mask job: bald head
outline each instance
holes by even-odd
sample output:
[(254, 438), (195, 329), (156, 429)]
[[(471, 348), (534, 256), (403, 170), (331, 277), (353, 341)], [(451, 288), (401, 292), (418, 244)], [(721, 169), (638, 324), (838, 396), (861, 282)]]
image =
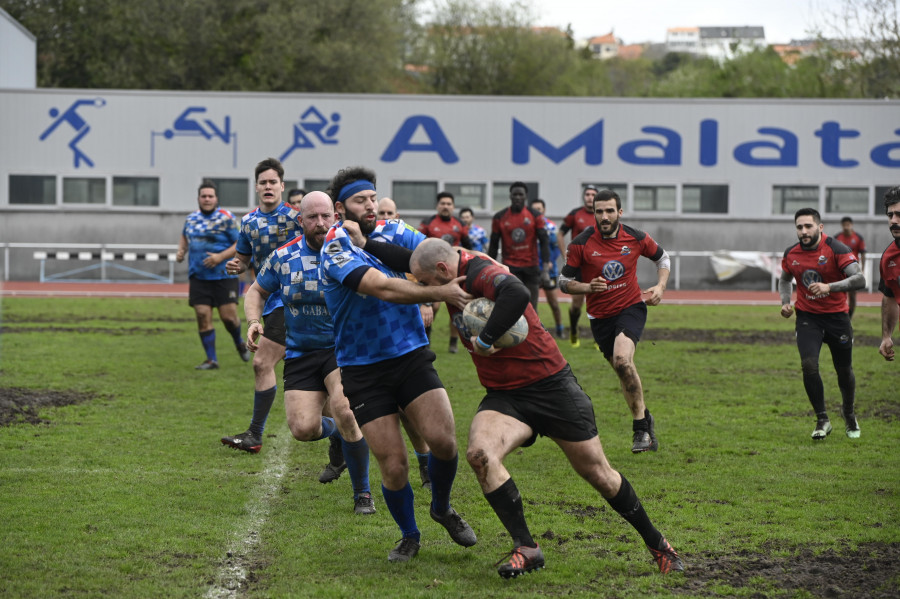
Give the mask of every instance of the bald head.
[(385, 197), (378, 200), (377, 213), (377, 218), (381, 220), (398, 219), (399, 217), (395, 203), (390, 197)]
[(412, 273), (420, 283), (427, 285), (440, 285), (450, 282), (455, 278), (458, 271), (459, 255), (455, 248), (441, 238), (428, 238), (420, 243), (413, 253), (410, 259), (410, 267)]
[(300, 202), (299, 212), (304, 236), (308, 245), (315, 250), (320, 249), (327, 232), (335, 222), (335, 210), (331, 197), (322, 191), (314, 191), (305, 195)]

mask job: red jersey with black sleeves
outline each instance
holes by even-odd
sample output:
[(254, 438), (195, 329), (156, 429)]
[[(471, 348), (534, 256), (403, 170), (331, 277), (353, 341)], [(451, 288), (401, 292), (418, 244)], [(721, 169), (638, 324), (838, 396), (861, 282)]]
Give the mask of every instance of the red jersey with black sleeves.
[(595, 217), (593, 212), (590, 212), (582, 206), (573, 210), (567, 214), (560, 229), (563, 235), (567, 232), (571, 231), (571, 237), (573, 240), (585, 230), (589, 227), (595, 226)]
[[(524, 314), (530, 329), (526, 339), (517, 346), (505, 348), (490, 356), (481, 356), (474, 352), (469, 339), (461, 335), (461, 340), (471, 355), (481, 384), (488, 389), (517, 389), (537, 382), (562, 370), (567, 364), (552, 336), (544, 329), (534, 308), (528, 302)], [(460, 257), (458, 276), (466, 276), (463, 286), (466, 291), (475, 297), (484, 297), (497, 302), (497, 289), (505, 284), (523, 285), (517, 278), (491, 259), (470, 254), (459, 249)], [(447, 303), (451, 318), (462, 310)], [(497, 303), (497, 309), (502, 309), (502, 303)]]
[(842, 231), (834, 236), (835, 239), (850, 248), (855, 257), (859, 260), (860, 253), (867, 253), (865, 242), (862, 236), (855, 232), (850, 235), (845, 235)]
[(442, 239), (453, 246), (461, 246), (463, 238), (468, 236), (468, 228), (455, 218), (451, 216), (449, 220), (442, 219), (440, 215), (436, 214), (429, 219), (421, 223), (419, 229), (426, 237), (438, 238)]
[(596, 318), (607, 318), (616, 315), (626, 308), (642, 301), (642, 295), (637, 279), (637, 262), (640, 255), (656, 261), (662, 258), (664, 250), (645, 232), (620, 224), (615, 236), (607, 238), (603, 237), (599, 229), (588, 227), (567, 246), (566, 267), (563, 273), (576, 271), (575, 279), (587, 283), (598, 277), (605, 279), (608, 286), (604, 292), (586, 294), (587, 314)]
[(799, 242), (786, 250), (783, 256), (782, 269), (793, 276), (797, 283), (797, 291), (796, 308), (808, 312), (821, 314), (847, 312), (849, 309), (846, 292), (836, 292), (817, 297), (810, 293), (808, 287), (814, 283), (831, 283), (847, 278), (843, 271), (848, 265), (857, 261), (850, 248), (836, 240), (823, 234), (817, 247), (809, 250), (803, 248)]
[(883, 253), (880, 263), (880, 272), (881, 278), (879, 286), (879, 290), (887, 297), (893, 297), (900, 306), (900, 241), (893, 241)]
[(545, 220), (543, 216), (532, 211), (530, 207), (525, 207), (519, 212), (514, 212), (510, 207), (495, 214), (492, 221), (492, 234), (499, 233), (501, 237), (503, 264), (513, 267), (524, 267), (539, 266), (538, 242), (537, 231), (545, 228)]

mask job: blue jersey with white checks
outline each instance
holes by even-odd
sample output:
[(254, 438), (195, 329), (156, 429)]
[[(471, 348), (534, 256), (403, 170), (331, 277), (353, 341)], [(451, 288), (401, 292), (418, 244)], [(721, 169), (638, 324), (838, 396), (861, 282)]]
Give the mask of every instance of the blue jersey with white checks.
[[(558, 260), (561, 255), (561, 253), (558, 242), (558, 228), (551, 220), (545, 217), (545, 228), (548, 234), (550, 246), (550, 260), (552, 264), (551, 268), (548, 274), (551, 278), (559, 276), (559, 271)], [(543, 272), (544, 263), (540, 263), (540, 268)]]
[(486, 253), (489, 241), (485, 229), (473, 223), (468, 228), (469, 231), (468, 236), (474, 250)]
[[(391, 270), (377, 259), (354, 245), (344, 229), (337, 225), (328, 232), (323, 246), (321, 268), (327, 305), (334, 321), (336, 358), (339, 366), (372, 364), (404, 355), (429, 343), (418, 306), (392, 303), (359, 293), (341, 283), (355, 269), (366, 266), (375, 268), (387, 276), (405, 279), (405, 274)], [(392, 243), (412, 250), (427, 237), (401, 220), (378, 221), (375, 231), (369, 235), (370, 239)]]
[(233, 214), (226, 210), (220, 208), (207, 215), (200, 210), (195, 211), (187, 217), (183, 230), (184, 237), (188, 240), (189, 264), (189, 277), (201, 280), (215, 280), (231, 278), (236, 278), (226, 272), (226, 260), (211, 269), (206, 267), (203, 262), (207, 257), (207, 253), (218, 253), (228, 248), (235, 243), (238, 237), (238, 229), (236, 220)]
[(286, 358), (300, 357), (306, 353), (333, 347), (335, 342), (333, 321), (326, 305), (323, 288), (319, 276), (320, 252), (309, 248), (304, 238), (300, 237), (276, 250), (266, 259), (256, 279), (259, 286), (274, 295), (280, 295), (284, 308), (286, 332)]
[[(262, 212), (258, 207), (242, 218), (236, 247), (237, 253), (251, 256), (251, 263), (256, 273), (259, 273), (265, 260), (274, 250), (302, 234), (302, 230), (298, 220), (298, 213), (287, 204), (283, 203), (269, 213)], [(266, 315), (282, 305), (280, 294), (271, 294), (262, 313)]]

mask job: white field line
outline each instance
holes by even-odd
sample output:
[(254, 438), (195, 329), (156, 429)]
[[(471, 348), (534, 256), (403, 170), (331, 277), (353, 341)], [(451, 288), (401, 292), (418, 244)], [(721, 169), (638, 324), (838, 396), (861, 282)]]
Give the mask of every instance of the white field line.
[[(232, 541), (226, 551), (226, 556), (222, 562), (217, 573), (215, 582), (204, 595), (207, 599), (232, 599), (244, 595), (248, 572), (249, 558), (255, 551), (259, 543), (259, 532), (264, 526), (270, 511), (272, 498), (279, 492), (280, 482), (287, 470), (286, 465), (289, 443), (277, 441), (268, 447), (266, 454), (266, 466), (258, 487), (247, 502), (247, 517), (234, 533)], [(273, 439), (292, 439), (291, 435), (285, 431)]]

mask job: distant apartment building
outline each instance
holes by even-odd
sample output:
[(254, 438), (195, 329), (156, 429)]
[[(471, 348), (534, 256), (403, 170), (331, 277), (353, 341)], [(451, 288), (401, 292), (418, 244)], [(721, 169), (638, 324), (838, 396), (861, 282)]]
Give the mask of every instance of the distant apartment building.
[(732, 58), (740, 50), (750, 50), (766, 46), (764, 27), (758, 26), (718, 26), (714, 27), (676, 27), (667, 29), (666, 48), (668, 52), (684, 52), (702, 56), (706, 56), (719, 60), (726, 60)]

